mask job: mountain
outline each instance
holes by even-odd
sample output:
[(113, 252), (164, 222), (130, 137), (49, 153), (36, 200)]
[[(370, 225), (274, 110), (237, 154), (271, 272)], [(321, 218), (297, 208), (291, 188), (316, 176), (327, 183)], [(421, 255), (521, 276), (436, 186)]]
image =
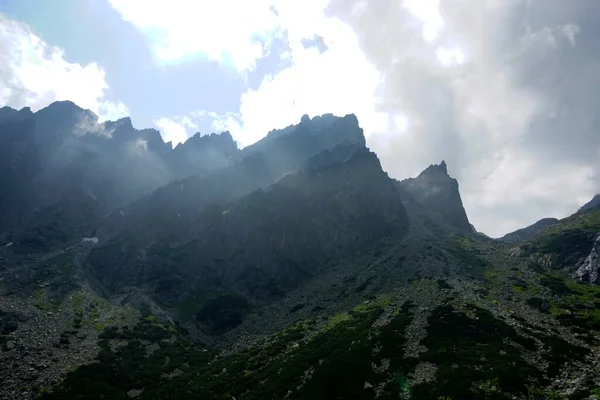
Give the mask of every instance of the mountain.
[[(63, 245), (89, 226), (97, 226), (101, 217), (145, 195), (175, 179), (209, 172), (223, 167), (240, 152), (229, 133), (204, 136), (196, 135), (174, 149), (168, 143), (164, 143), (159, 132), (152, 129), (136, 130), (128, 118), (98, 124), (98, 117), (70, 102), (56, 102), (34, 113), (27, 108), (19, 111), (4, 107), (0, 115), (0, 183), (4, 189), (0, 198), (0, 238), (12, 242), (24, 252), (52, 250)], [(47, 232), (35, 241), (26, 239), (33, 232)], [(56, 225), (70, 225), (60, 234), (52, 235)], [(89, 210), (83, 214), (79, 211), (82, 207)], [(72, 209), (76, 215), (69, 215)]]
[(466, 232), (473, 232), (461, 200), (458, 183), (456, 180), (448, 175), (446, 163), (443, 161), (438, 165), (431, 165), (422, 172), (415, 178), (408, 178), (398, 183), (401, 191), (407, 199), (412, 199), (430, 210), (434, 211), (438, 214), (447, 222), (453, 226)]
[(540, 231), (548, 228), (556, 224), (559, 220), (555, 218), (544, 218), (529, 226), (524, 228), (519, 229), (513, 232), (507, 234), (500, 238), (499, 240), (509, 243), (517, 243), (529, 238), (533, 236)]
[(430, 166), (415, 178), (397, 181), (385, 174), (375, 153), (368, 149), (356, 116), (303, 116), (297, 124), (269, 132), (262, 141), (239, 151), (230, 134), (196, 136), (174, 149), (154, 130), (136, 130), (128, 119), (98, 124), (93, 115), (71, 103), (58, 103), (41, 113), (0, 108), (0, 207), (3, 231), (0, 263), (0, 397), (49, 399), (398, 399), (589, 399), (600, 394), (600, 321), (597, 310), (600, 305), (600, 208), (586, 209), (564, 219), (535, 224), (512, 241), (485, 238), (470, 225), (460, 195), (458, 182), (448, 175), (445, 163)]
[(600, 207), (600, 194), (596, 194), (591, 200), (580, 208), (579, 211), (580, 212), (591, 210), (591, 209)]
[(207, 206), (224, 204), (240, 199), (258, 189), (266, 188), (275, 183), (286, 175), (297, 172), (310, 158), (325, 150), (332, 149), (339, 145), (352, 145), (365, 146), (365, 140), (361, 129), (355, 116), (350, 115), (340, 118), (324, 115), (281, 130), (271, 131), (264, 139), (242, 150), (237, 162), (210, 173), (196, 175), (180, 180), (175, 180), (133, 203), (112, 213), (100, 228), (100, 235), (111, 238), (111, 243), (120, 243), (124, 246), (134, 246), (139, 249), (149, 246), (170, 236), (176, 235)]
[(240, 152), (236, 143), (229, 132), (224, 132), (220, 134), (201, 135), (196, 134), (183, 143), (176, 146), (167, 156), (167, 162), (170, 166), (173, 172), (173, 177), (179, 179), (207, 171), (222, 168), (235, 161)]
[[(400, 236), (407, 229), (407, 217), (399, 195), (393, 183), (382, 170), (375, 155), (362, 146), (342, 146), (320, 154), (317, 160), (312, 159), (298, 173), (289, 175), (265, 190), (257, 190), (239, 200), (224, 206), (212, 206), (199, 213), (192, 222), (175, 234), (156, 242), (144, 250), (144, 260), (130, 250), (124, 250), (122, 241), (111, 242), (92, 251), (89, 260), (97, 279), (109, 290), (118, 292), (129, 286), (144, 287), (149, 295), (161, 303), (177, 308), (183, 303), (196, 300), (207, 293), (220, 294), (198, 311), (196, 318), (201, 318), (202, 313), (225, 299), (236, 299), (235, 306), (242, 304), (245, 309), (256, 303), (271, 301), (318, 273), (328, 263), (339, 258), (346, 257), (368, 248), (381, 240)], [(238, 310), (219, 308), (217, 315), (211, 315), (211, 323), (221, 330), (231, 327), (229, 321), (218, 321), (221, 313), (238, 313)]]

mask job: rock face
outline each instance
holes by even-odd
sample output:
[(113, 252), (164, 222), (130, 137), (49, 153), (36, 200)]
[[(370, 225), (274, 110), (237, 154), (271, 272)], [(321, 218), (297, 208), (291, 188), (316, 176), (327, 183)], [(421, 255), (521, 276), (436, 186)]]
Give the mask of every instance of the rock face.
[(590, 253), (579, 268), (576, 273), (576, 277), (581, 281), (595, 284), (600, 284), (600, 232), (597, 238), (593, 245)]
[(589, 202), (582, 206), (579, 210), (579, 212), (583, 212), (586, 211), (600, 207), (600, 194), (596, 194)]
[(15, 248), (27, 253), (51, 250), (96, 226), (100, 217), (141, 197), (172, 180), (197, 174), (202, 174), (225, 167), (240, 151), (229, 133), (202, 136), (198, 134), (172, 150), (170, 143), (164, 143), (159, 132), (153, 129), (136, 130), (128, 118), (99, 124), (96, 115), (68, 101), (54, 103), (33, 114), (28, 108), (18, 111), (5, 107), (0, 113), (0, 205), (0, 239), (14, 242)]
[(198, 133), (191, 137), (184, 143), (178, 145), (166, 156), (167, 162), (171, 169), (173, 178), (180, 179), (202, 172), (209, 171), (225, 167), (236, 161), (240, 152), (236, 143), (229, 132), (224, 132), (220, 134), (201, 135)]
[(349, 115), (342, 118), (325, 115), (281, 130), (271, 131), (264, 139), (242, 150), (238, 161), (224, 168), (208, 173), (174, 181), (158, 189), (151, 194), (113, 213), (102, 227), (101, 231), (113, 238), (112, 242), (131, 245), (138, 249), (143, 248), (184, 231), (207, 206), (225, 204), (240, 199), (258, 189), (269, 187), (285, 176), (297, 172), (312, 157), (328, 149), (332, 149), (339, 145), (356, 145), (364, 147), (365, 141), (362, 131), (355, 116)]
[(555, 218), (544, 218), (529, 226), (504, 235), (500, 240), (504, 242), (511, 243), (517, 243), (532, 237), (539, 232), (557, 223), (559, 220)]
[(461, 230), (468, 232), (474, 232), (465, 211), (460, 194), (458, 182), (453, 178), (448, 175), (446, 163), (443, 161), (438, 165), (431, 165), (415, 178), (409, 178), (398, 183), (402, 194), (413, 199), (427, 209), (439, 215), (448, 223)]
[(383, 239), (401, 236), (407, 230), (407, 215), (393, 181), (383, 172), (375, 154), (358, 145), (339, 145), (331, 151), (327, 150), (310, 159), (298, 173), (289, 175), (265, 190), (258, 190), (227, 206), (209, 206), (194, 219), (194, 223), (146, 248), (144, 259), (139, 259), (139, 252), (119, 238), (91, 252), (89, 259), (97, 278), (109, 289), (116, 292), (133, 285), (144, 287), (162, 303), (171, 303), (175, 300), (191, 299), (212, 292), (232, 293), (209, 304), (216, 311), (200, 310), (199, 318), (210, 323), (209, 329), (218, 332), (240, 322), (245, 309), (253, 302), (268, 302), (313, 276), (328, 262), (351, 255), (368, 248)]

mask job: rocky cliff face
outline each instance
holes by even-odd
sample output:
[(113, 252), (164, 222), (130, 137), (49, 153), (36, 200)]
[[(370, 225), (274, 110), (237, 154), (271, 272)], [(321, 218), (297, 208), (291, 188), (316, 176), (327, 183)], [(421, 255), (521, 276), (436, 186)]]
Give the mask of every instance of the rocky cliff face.
[(231, 165), (237, 161), (240, 153), (236, 143), (229, 132), (224, 132), (220, 134), (200, 135), (198, 133), (191, 137), (184, 143), (178, 145), (166, 156), (167, 162), (171, 169), (173, 179), (181, 179), (192, 175), (222, 168)]
[(383, 172), (376, 156), (363, 147), (352, 145), (341, 145), (330, 151), (326, 150), (307, 162), (300, 172), (285, 177), (268, 189), (256, 191), (230, 205), (209, 207), (199, 214), (191, 224), (171, 236), (163, 238), (142, 251), (131, 249), (119, 238), (91, 253), (89, 260), (99, 280), (109, 289), (117, 292), (130, 285), (143, 287), (164, 304), (172, 304), (202, 296), (209, 292), (235, 293), (243, 307), (256, 302), (268, 301), (279, 296), (319, 272), (321, 268), (334, 259), (351, 255), (387, 238), (398, 237), (407, 230), (407, 217), (399, 194), (392, 180)]
[(255, 144), (244, 149), (237, 158), (237, 162), (230, 162), (228, 166), (210, 173), (196, 175), (185, 179), (173, 181), (130, 205), (112, 213), (100, 229), (102, 234), (124, 243), (128, 243), (143, 247), (179, 232), (207, 206), (224, 204), (241, 198), (260, 188), (267, 188), (288, 174), (296, 173), (312, 157), (328, 149), (332, 149), (339, 145), (353, 145), (364, 146), (365, 140), (361, 129), (355, 116), (351, 115), (340, 118), (326, 115), (307, 120), (297, 125), (290, 126), (282, 130), (271, 131), (265, 138)]
[(460, 197), (458, 182), (453, 178), (448, 175), (446, 163), (443, 161), (438, 165), (431, 165), (415, 178), (409, 178), (398, 183), (402, 193), (408, 198), (412, 199), (425, 208), (439, 215), (448, 223), (461, 230), (468, 232), (473, 232)]
[(589, 255), (585, 259), (581, 265), (578, 269), (575, 275), (581, 281), (590, 283), (595, 284), (600, 284), (600, 232), (597, 238), (592, 247)]
[[(81, 225), (65, 231), (79, 232), (85, 226), (98, 224), (100, 217), (145, 195), (174, 179), (208, 172), (225, 167), (240, 152), (229, 133), (204, 136), (196, 135), (187, 142), (172, 149), (170, 144), (164, 143), (158, 131), (151, 129), (136, 130), (128, 117), (100, 124), (94, 114), (70, 102), (56, 102), (34, 114), (27, 108), (19, 111), (4, 107), (0, 113), (0, 185), (2, 189), (0, 196), (0, 239), (13, 241), (16, 247), (24, 245), (23, 251), (44, 251), (74, 238), (69, 235), (58, 234), (52, 237), (53, 226), (69, 225), (81, 221)], [(32, 231), (43, 231), (47, 233), (34, 242), (25, 238)], [(94, 209), (83, 214), (76, 210), (71, 216), (71, 211), (90, 207)], [(91, 219), (80, 219), (84, 214)], [(56, 209), (63, 209), (62, 213), (56, 213)], [(39, 247), (32, 247), (35, 242)]]

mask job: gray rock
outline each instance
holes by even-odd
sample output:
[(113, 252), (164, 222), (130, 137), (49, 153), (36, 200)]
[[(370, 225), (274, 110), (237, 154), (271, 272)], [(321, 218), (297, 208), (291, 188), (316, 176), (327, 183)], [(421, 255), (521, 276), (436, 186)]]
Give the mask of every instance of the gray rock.
[(3, 331), (8, 333), (17, 330), (19, 325), (17, 321), (15, 320), (10, 320), (6, 322), (5, 322), (3, 327)]
[(592, 247), (591, 252), (578, 269), (575, 276), (581, 280), (594, 284), (600, 284), (600, 233)]
[(29, 320), (29, 317), (26, 315), (22, 313), (18, 313), (17, 316), (18, 321), (21, 322), (25, 322)]
[(10, 340), (5, 343), (5, 349), (7, 350), (11, 350), (15, 348), (15, 344), (14, 341)]

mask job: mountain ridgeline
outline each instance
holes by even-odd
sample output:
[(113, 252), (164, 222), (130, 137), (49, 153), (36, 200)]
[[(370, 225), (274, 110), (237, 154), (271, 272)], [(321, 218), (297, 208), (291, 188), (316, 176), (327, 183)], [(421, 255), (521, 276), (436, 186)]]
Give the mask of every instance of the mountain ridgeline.
[(69, 240), (91, 234), (99, 218), (147, 194), (173, 180), (218, 169), (234, 161), (239, 151), (230, 134), (226, 133), (193, 138), (173, 149), (169, 143), (164, 143), (159, 132), (153, 129), (138, 130), (133, 127), (129, 118), (99, 124), (96, 115), (69, 102), (56, 102), (34, 114), (28, 108), (17, 111), (4, 107), (0, 117), (1, 134), (0, 139), (0, 184), (4, 189), (1, 199), (0, 238), (17, 243), (24, 252), (49, 251)]
[(455, 399), (589, 399), (600, 394), (600, 314), (600, 205), (595, 199), (572, 216), (561, 220), (548, 218), (496, 240), (474, 230), (463, 205), (457, 181), (449, 175), (445, 161), (428, 167), (416, 177), (399, 181), (387, 176), (374, 152), (370, 151), (355, 115), (302, 117), (298, 124), (272, 131), (253, 145), (240, 150), (230, 134), (195, 135), (173, 148), (155, 129), (135, 129), (129, 118), (101, 123), (94, 114), (69, 102), (57, 102), (39, 111), (0, 108), (0, 370), (1, 398), (76, 399)]
[(535, 235), (535, 234), (556, 224), (559, 220), (555, 218), (544, 218), (527, 227), (519, 229), (513, 232), (508, 233), (498, 240), (500, 240), (509, 243), (518, 243)]

